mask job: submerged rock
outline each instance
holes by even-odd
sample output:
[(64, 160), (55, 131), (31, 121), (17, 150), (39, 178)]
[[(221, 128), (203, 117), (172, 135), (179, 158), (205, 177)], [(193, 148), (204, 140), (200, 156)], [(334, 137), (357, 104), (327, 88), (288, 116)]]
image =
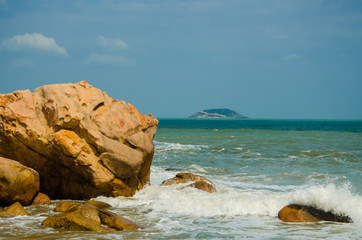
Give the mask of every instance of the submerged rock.
[(47, 218), (42, 222), (43, 227), (44, 226), (55, 228), (63, 228), (69, 230), (81, 230), (94, 231), (109, 232), (113, 232), (121, 230), (135, 230), (143, 227), (127, 219), (117, 215), (109, 211), (100, 209), (94, 206), (88, 204), (84, 204), (80, 205), (76, 204), (66, 211)]
[(208, 179), (204, 177), (190, 173), (179, 173), (175, 175), (177, 176), (176, 177), (169, 179), (165, 180), (160, 184), (162, 185), (166, 185), (181, 184), (190, 182), (194, 182), (193, 183), (185, 187), (191, 187), (195, 188), (212, 193), (217, 191), (213, 183)]
[(342, 222), (349, 223), (353, 221), (350, 217), (336, 214), (329, 211), (327, 212), (323, 210), (314, 207), (302, 205), (294, 204), (286, 206), (279, 211), (278, 216), (279, 219), (285, 222), (308, 222), (327, 221)]
[(151, 164), (154, 152), (153, 138), (157, 129), (158, 120), (149, 114), (143, 116), (130, 104), (113, 99), (99, 89), (92, 87), (87, 82), (83, 81), (75, 84), (58, 84), (39, 87), (32, 93), (28, 90), (0, 95), (0, 156), (15, 160), (28, 167), (35, 169), (40, 174), (40, 191), (46, 194), (53, 199), (88, 199), (99, 195), (114, 196), (130, 196), (149, 182)]
[(19, 202), (17, 202), (13, 204), (6, 208), (1, 212), (0, 211), (0, 215), (29, 215), (29, 214), (23, 207)]
[(19, 162), (4, 158), (0, 156), (0, 201), (9, 205), (16, 202), (19, 202), (23, 205), (30, 205), (34, 197), (39, 190), (39, 174), (34, 170), (19, 163)]

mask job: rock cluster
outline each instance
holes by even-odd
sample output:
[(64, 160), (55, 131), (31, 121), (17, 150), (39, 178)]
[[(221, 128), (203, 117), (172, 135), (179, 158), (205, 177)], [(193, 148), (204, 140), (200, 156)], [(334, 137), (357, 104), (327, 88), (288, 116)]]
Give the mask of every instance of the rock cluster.
[(100, 202), (91, 202), (87, 202), (84, 204), (78, 204), (70, 202), (64, 202), (56, 207), (54, 211), (61, 212), (61, 213), (49, 217), (44, 220), (41, 225), (54, 228), (63, 228), (69, 230), (75, 230), (79, 231), (83, 230), (92, 231), (109, 232), (113, 232), (123, 230), (133, 230), (142, 229), (143, 227), (127, 219), (105, 209), (106, 208), (111, 206), (107, 204)]
[[(84, 230), (90, 231), (113, 232), (123, 230), (132, 230), (143, 229), (143, 227), (125, 218), (105, 209), (112, 207), (109, 204), (97, 201), (89, 201), (82, 204), (66, 201), (58, 205), (54, 210), (61, 213), (48, 217), (40, 224), (44, 226), (55, 228), (62, 228), (66, 230), (75, 230), (79, 231)], [(18, 201), (0, 212), (0, 217), (3, 215), (29, 215), (29, 214)]]
[[(53, 199), (88, 199), (99, 195), (114, 196), (131, 196), (149, 182), (150, 168), (154, 152), (153, 140), (158, 122), (156, 118), (150, 115), (141, 115), (132, 105), (113, 99), (99, 89), (92, 87), (87, 82), (83, 81), (75, 84), (58, 84), (39, 87), (32, 93), (28, 90), (0, 95), (0, 157), (0, 163), (7, 167), (0, 167), (0, 179), (4, 177), (9, 180), (8, 184), (0, 180), (0, 202), (4, 202), (8, 204), (18, 201), (26, 205), (30, 204), (35, 196), (39, 191), (46, 194)], [(20, 175), (16, 175), (18, 171), (23, 171)], [(20, 162), (22, 166), (13, 162)], [(9, 191), (3, 189), (14, 189)]]

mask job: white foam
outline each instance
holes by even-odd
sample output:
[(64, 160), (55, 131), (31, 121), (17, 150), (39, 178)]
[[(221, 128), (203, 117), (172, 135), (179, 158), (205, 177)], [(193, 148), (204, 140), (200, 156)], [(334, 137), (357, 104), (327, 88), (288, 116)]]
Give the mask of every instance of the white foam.
[(292, 203), (311, 205), (322, 209), (326, 211), (331, 211), (338, 214), (348, 215), (357, 223), (362, 224), (362, 196), (352, 193), (349, 185), (348, 184), (338, 187), (333, 184), (328, 184), (326, 185), (319, 185), (305, 186), (294, 191), (289, 194), (289, 202)]
[(281, 192), (273, 190), (276, 186), (264, 189), (249, 188), (237, 189), (230, 187), (216, 184), (217, 192), (212, 194), (192, 188), (188, 188), (180, 189), (183, 185), (162, 186), (158, 185), (151, 185), (136, 193), (135, 197), (129, 198), (108, 198), (100, 197), (99, 200), (106, 201), (115, 207), (124, 208), (135, 208), (144, 211), (148, 211), (152, 218), (161, 218), (166, 216), (199, 217), (213, 217), (224, 216), (228, 217), (245, 216), (263, 216), (276, 217), (280, 209), (289, 204), (304, 204), (313, 206), (339, 214), (347, 215), (351, 217), (355, 224), (362, 224), (362, 197), (358, 195), (352, 194), (348, 186), (344, 186), (338, 187), (332, 184), (322, 186), (318, 185), (307, 186), (303, 186), (295, 190)]
[(208, 146), (204, 145), (196, 145), (186, 144), (174, 143), (162, 142), (154, 141), (155, 149), (155, 150), (159, 152), (166, 151), (179, 151), (196, 150), (200, 150), (204, 148), (208, 148)]

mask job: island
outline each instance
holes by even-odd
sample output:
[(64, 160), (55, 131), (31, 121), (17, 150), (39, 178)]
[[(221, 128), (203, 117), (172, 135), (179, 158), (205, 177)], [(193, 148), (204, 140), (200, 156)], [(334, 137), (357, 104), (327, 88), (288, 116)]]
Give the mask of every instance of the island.
[(232, 110), (225, 108), (221, 108), (223, 109), (207, 109), (196, 113), (188, 117), (191, 118), (208, 118), (233, 119), (238, 119), (249, 118), (247, 117), (242, 115)]

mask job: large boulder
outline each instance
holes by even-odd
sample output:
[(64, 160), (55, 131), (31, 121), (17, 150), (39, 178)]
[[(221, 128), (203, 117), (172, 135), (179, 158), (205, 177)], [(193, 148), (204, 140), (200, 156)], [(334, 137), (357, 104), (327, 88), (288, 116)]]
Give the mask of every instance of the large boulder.
[(39, 190), (39, 174), (34, 170), (23, 165), (18, 162), (8, 159), (0, 157), (0, 202), (2, 202), (6, 205), (12, 204), (19, 201), (23, 205), (30, 205), (33, 199)]
[(44, 226), (55, 228), (63, 228), (69, 230), (84, 230), (91, 231), (112, 232), (122, 230), (134, 230), (139, 229), (143, 227), (129, 220), (104, 209), (100, 209), (92, 205), (86, 204), (79, 205), (75, 204), (74, 206), (63, 212), (47, 218), (42, 222), (43, 227)]
[(114, 196), (130, 196), (149, 182), (151, 164), (154, 152), (153, 138), (157, 129), (158, 120), (149, 114), (142, 115), (131, 105), (122, 101), (115, 100), (100, 90), (83, 81), (75, 84), (58, 84), (39, 87), (32, 93), (28, 90), (0, 95), (0, 156), (12, 159), (36, 170), (40, 175), (40, 187), (42, 192), (53, 198), (83, 199), (95, 197), (99, 195)]
[(351, 218), (347, 216), (339, 215), (329, 211), (325, 211), (321, 209), (311, 206), (302, 205), (296, 204), (292, 204), (286, 206), (279, 211), (278, 216), (279, 219), (285, 222), (309, 222), (326, 221), (343, 222), (347, 223), (352, 222)]

